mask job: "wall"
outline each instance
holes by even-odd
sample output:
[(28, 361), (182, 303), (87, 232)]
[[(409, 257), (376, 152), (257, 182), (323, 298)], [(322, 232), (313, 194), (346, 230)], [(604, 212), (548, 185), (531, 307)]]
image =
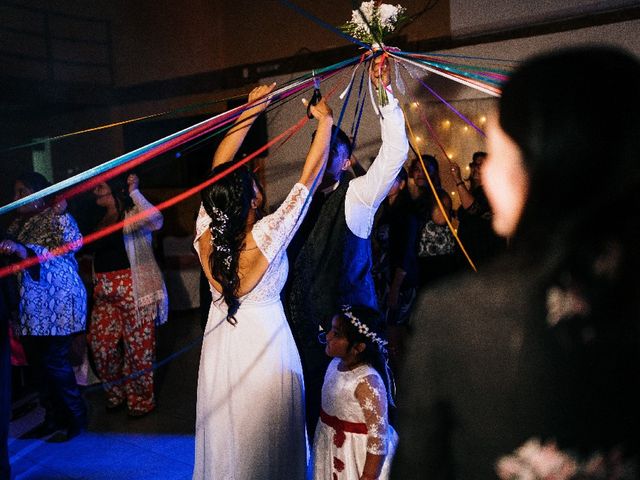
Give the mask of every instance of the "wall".
[(518, 0), (449, 0), (451, 14), (450, 21), (452, 36), (457, 37), (473, 34), (502, 30), (580, 16), (632, 6), (640, 4), (637, 0), (538, 0), (534, 2)]

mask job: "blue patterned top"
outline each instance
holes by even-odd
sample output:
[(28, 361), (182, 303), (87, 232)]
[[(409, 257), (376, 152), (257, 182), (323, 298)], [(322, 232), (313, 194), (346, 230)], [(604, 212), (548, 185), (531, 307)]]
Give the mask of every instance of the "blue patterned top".
[(19, 273), (19, 288), (20, 298), (18, 331), (20, 335), (51, 336), (67, 335), (84, 330), (86, 325), (87, 301), (86, 290), (78, 272), (78, 266), (73, 252), (81, 247), (82, 236), (73, 217), (67, 213), (61, 214), (50, 208), (28, 218), (21, 217), (15, 220), (8, 229), (8, 233), (39, 256), (47, 256), (52, 250), (65, 244), (75, 242), (74, 249), (66, 254), (49, 258), (41, 263), (39, 275), (32, 275), (27, 269)]

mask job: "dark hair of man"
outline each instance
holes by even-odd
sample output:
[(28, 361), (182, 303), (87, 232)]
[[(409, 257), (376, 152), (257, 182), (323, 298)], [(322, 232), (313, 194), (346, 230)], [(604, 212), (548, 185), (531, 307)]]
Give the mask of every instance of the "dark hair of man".
[[(337, 169), (341, 169), (344, 160), (350, 158), (352, 151), (351, 141), (344, 131), (334, 125), (332, 127), (332, 134), (329, 155), (325, 175), (329, 174), (333, 175), (337, 174), (338, 178), (335, 179), (339, 181), (342, 174), (342, 170), (336, 171)], [(312, 135), (312, 139), (315, 137), (316, 131), (314, 131)], [(339, 166), (334, 162), (340, 162)]]
[(335, 158), (340, 159), (350, 158), (352, 151), (352, 146), (348, 136), (344, 131), (333, 124), (332, 129), (332, 138), (329, 155), (329, 161)]

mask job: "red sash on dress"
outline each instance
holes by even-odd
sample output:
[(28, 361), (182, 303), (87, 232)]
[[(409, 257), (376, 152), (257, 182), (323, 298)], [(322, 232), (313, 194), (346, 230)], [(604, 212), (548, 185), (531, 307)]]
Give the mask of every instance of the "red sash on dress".
[(345, 432), (360, 434), (367, 434), (368, 430), (366, 424), (360, 423), (349, 422), (328, 414), (321, 408), (320, 415), (321, 421), (335, 430), (336, 432), (334, 436), (334, 443), (336, 447), (341, 448), (345, 439)]

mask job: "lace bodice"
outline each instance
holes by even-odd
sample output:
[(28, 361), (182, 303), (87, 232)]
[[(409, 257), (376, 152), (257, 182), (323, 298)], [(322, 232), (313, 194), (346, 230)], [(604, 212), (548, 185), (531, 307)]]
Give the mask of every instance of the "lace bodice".
[[(286, 249), (305, 216), (308, 206), (309, 189), (302, 184), (296, 183), (285, 200), (275, 212), (263, 218), (253, 225), (252, 233), (255, 241), (261, 252), (268, 261), (269, 265), (262, 278), (252, 291), (240, 298), (241, 302), (253, 302), (260, 303), (279, 299), (280, 293), (286, 281), (288, 273), (288, 263), (286, 253)], [(194, 242), (194, 247), (200, 256), (198, 239), (209, 227), (211, 219), (201, 204), (196, 224), (196, 236)], [(214, 300), (219, 297), (219, 293), (210, 286), (214, 295)]]
[(378, 372), (369, 365), (361, 365), (350, 371), (345, 372), (339, 371), (337, 367), (341, 360), (336, 358), (332, 360), (327, 370), (322, 391), (322, 407), (325, 412), (344, 421), (367, 424), (367, 452), (377, 455), (387, 454), (388, 439), (387, 396), (384, 384)]

